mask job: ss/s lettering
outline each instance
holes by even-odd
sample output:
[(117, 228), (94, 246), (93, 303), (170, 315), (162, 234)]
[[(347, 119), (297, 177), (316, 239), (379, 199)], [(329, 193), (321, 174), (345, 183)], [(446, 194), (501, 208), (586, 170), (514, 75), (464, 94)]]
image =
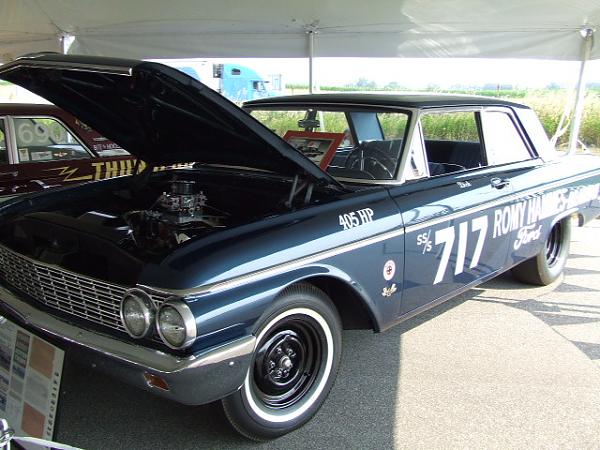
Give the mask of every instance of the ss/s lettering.
[(417, 238), (417, 246), (421, 247), (423, 248), (422, 253), (424, 254), (432, 250), (432, 243), (430, 238), (431, 234), (431, 230), (428, 230), (430, 231), (418, 235)]
[(374, 211), (370, 208), (366, 208), (339, 215), (339, 224), (346, 230), (372, 222), (373, 220)]

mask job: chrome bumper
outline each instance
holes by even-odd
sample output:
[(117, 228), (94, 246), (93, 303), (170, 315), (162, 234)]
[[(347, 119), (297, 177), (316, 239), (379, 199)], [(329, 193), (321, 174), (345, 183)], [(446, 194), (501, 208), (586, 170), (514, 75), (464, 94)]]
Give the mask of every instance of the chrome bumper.
[[(242, 385), (250, 363), (255, 343), (255, 336), (247, 336), (207, 350), (182, 358), (160, 351), (118, 340), (110, 336), (82, 329), (41, 311), (17, 298), (12, 292), (0, 285), (0, 313), (7, 314), (18, 323), (51, 336), (68, 345), (70, 358), (103, 371), (130, 384), (184, 404), (197, 405), (212, 402), (233, 393)], [(168, 390), (161, 389), (148, 385), (144, 374), (156, 375), (166, 381), (169, 386)]]

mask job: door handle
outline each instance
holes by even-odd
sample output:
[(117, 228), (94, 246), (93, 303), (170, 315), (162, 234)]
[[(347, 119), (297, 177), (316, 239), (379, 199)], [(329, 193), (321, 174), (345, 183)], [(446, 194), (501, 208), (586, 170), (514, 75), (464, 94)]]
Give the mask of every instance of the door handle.
[(15, 178), (18, 176), (18, 171), (13, 171), (9, 172), (0, 172), (0, 177), (7, 177), (7, 176)]
[(502, 189), (510, 185), (510, 181), (507, 179), (503, 179), (495, 177), (490, 180), (491, 184), (492, 187), (496, 189)]

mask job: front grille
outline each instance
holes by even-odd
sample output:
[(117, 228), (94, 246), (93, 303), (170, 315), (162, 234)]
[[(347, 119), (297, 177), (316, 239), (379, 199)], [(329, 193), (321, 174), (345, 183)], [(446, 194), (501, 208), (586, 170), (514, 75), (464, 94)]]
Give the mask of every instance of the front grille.
[[(120, 301), (128, 288), (81, 275), (59, 268), (36, 262), (0, 245), (0, 277), (11, 287), (28, 295), (37, 301), (49, 307), (95, 323), (125, 332), (119, 316)], [(156, 307), (168, 298), (170, 294), (153, 292), (149, 294)]]

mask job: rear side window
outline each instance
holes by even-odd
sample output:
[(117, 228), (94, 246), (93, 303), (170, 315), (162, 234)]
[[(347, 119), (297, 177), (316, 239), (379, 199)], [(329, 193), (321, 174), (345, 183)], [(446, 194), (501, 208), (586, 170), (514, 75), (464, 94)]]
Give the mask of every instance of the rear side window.
[(421, 125), (424, 145), (429, 165), (430, 174), (434, 176), (485, 166), (484, 162), (477, 117), (475, 111), (453, 111), (451, 112), (429, 112), (421, 117)]
[(91, 158), (88, 152), (73, 134), (61, 123), (57, 120), (52, 118), (27, 118), (21, 117), (19, 118), (14, 118), (14, 124), (16, 136), (17, 151), (19, 162), (38, 162), (64, 160), (80, 159)]
[(487, 111), (482, 114), (482, 125), (487, 157), (490, 165), (499, 165), (531, 159), (531, 155), (512, 119), (509, 114), (498, 111)]
[(453, 111), (452, 112), (432, 113), (428, 113), (422, 116), (421, 122), (425, 140), (439, 140), (461, 142), (475, 142), (479, 143), (480, 140), (474, 111)]

